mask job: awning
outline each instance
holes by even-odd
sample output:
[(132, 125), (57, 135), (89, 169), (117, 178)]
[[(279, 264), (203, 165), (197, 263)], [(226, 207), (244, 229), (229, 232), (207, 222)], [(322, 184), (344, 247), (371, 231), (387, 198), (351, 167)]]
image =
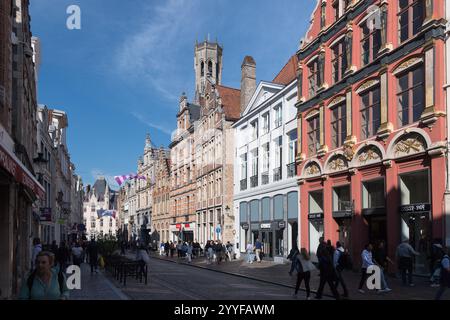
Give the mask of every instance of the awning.
[(8, 150), (8, 149), (4, 144), (2, 140), (0, 140), (0, 167), (2, 168), (12, 175), (16, 180), (18, 182), (31, 190), (38, 198), (43, 199), (45, 198), (45, 190), (36, 179), (15, 155), (12, 151)]

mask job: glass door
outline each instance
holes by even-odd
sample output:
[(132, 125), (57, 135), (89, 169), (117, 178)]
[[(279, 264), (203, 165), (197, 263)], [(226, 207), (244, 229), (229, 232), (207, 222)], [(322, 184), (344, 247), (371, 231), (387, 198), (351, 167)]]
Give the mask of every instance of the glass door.
[(425, 213), (411, 214), (403, 214), (402, 217), (403, 222), (408, 226), (409, 244), (421, 255), (415, 256), (414, 263), (414, 268), (413, 272), (417, 274), (430, 274), (428, 257), (431, 251), (430, 244), (431, 246), (431, 227), (430, 212), (423, 212)]

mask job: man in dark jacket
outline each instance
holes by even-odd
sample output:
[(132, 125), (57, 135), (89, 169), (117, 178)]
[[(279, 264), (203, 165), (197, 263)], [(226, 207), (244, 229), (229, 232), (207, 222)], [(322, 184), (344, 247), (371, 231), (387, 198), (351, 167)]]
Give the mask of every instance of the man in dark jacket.
[(340, 299), (339, 293), (337, 292), (335, 284), (336, 276), (330, 251), (325, 249), (321, 253), (321, 255), (319, 259), (320, 281), (319, 287), (316, 295), (316, 299), (321, 299), (325, 284), (327, 282), (336, 300)]
[(70, 256), (69, 250), (66, 246), (65, 242), (63, 241), (62, 241), (56, 255), (56, 258), (61, 270), (64, 272), (65, 272), (67, 264), (67, 262)]
[(95, 268), (95, 270), (96, 274), (98, 271), (98, 247), (96, 241), (93, 239), (92, 239), (87, 248), (88, 254), (89, 252), (91, 270), (91, 274), (93, 274)]
[(295, 245), (290, 251), (289, 256), (288, 254), (287, 259), (291, 260), (291, 267), (289, 273), (290, 276), (291, 274), (291, 277), (294, 270), (296, 262), (296, 258), (299, 253), (298, 247)]

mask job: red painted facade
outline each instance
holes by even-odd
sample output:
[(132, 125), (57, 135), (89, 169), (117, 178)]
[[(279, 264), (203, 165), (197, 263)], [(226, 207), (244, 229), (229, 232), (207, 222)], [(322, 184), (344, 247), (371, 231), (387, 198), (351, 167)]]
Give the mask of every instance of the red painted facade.
[[(409, 238), (411, 244), (424, 255), (416, 259), (416, 273), (428, 273), (426, 258), (433, 239), (445, 239), (444, 206), (444, 195), (446, 179), (446, 168), (444, 154), (446, 139), (446, 125), (444, 91), (444, 40), (443, 36), (444, 0), (424, 1), (410, 0), (409, 5), (422, 7), (421, 27), (408, 26), (411, 36), (400, 41), (401, 33), (400, 20), (407, 16), (405, 7), (401, 14), (398, 0), (378, 1), (319, 1), (313, 16), (313, 20), (302, 47), (298, 52), (298, 75), (301, 85), (298, 101), (299, 153), (297, 158), (299, 179), (301, 214), (300, 219), (300, 245), (313, 251), (320, 229), (311, 232), (312, 224), (323, 223), (323, 236), (334, 244), (339, 240), (344, 241), (358, 267), (362, 249), (367, 242), (387, 241), (389, 258), (395, 259), (395, 249), (402, 239)], [(380, 7), (381, 24), (378, 42), (380, 46), (373, 61), (363, 64), (364, 30), (370, 4)], [(346, 55), (350, 42), (346, 42), (345, 56), (348, 67), (337, 82), (333, 78), (335, 55), (334, 50), (341, 37), (351, 39), (351, 55)], [(317, 93), (310, 94), (311, 61), (323, 62), (322, 80), (315, 84)], [(309, 150), (310, 122), (318, 116), (319, 130), (317, 152)], [(333, 148), (333, 121), (346, 138)], [(364, 120), (362, 108), (377, 100), (367, 119), (379, 119), (372, 122)], [(312, 191), (323, 192), (322, 211), (312, 199)], [(338, 196), (340, 185), (350, 189), (349, 196)], [(406, 111), (414, 119), (405, 124), (401, 123), (400, 114), (405, 118)], [(308, 214), (321, 212), (324, 220), (309, 218)], [(364, 128), (375, 128), (373, 135), (363, 136)], [(412, 214), (405, 205), (419, 205)], [(380, 201), (380, 181), (384, 198)], [(371, 40), (368, 47), (372, 49), (376, 40)], [(341, 3), (341, 16), (335, 11)], [(325, 9), (325, 25), (321, 18)], [(401, 106), (405, 112), (399, 113)], [(344, 117), (341, 122), (335, 120)]]

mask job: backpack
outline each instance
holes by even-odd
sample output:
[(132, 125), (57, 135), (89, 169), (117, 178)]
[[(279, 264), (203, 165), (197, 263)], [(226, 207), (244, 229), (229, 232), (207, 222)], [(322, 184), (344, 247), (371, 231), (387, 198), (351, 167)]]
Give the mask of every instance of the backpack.
[[(29, 290), (29, 293), (31, 299), (31, 292), (36, 274), (37, 271), (35, 269), (30, 275), (27, 280), (27, 286)], [(58, 276), (58, 282), (61, 295), (62, 294), (64, 289), (64, 275), (62, 271), (60, 270), (59, 269)]]

